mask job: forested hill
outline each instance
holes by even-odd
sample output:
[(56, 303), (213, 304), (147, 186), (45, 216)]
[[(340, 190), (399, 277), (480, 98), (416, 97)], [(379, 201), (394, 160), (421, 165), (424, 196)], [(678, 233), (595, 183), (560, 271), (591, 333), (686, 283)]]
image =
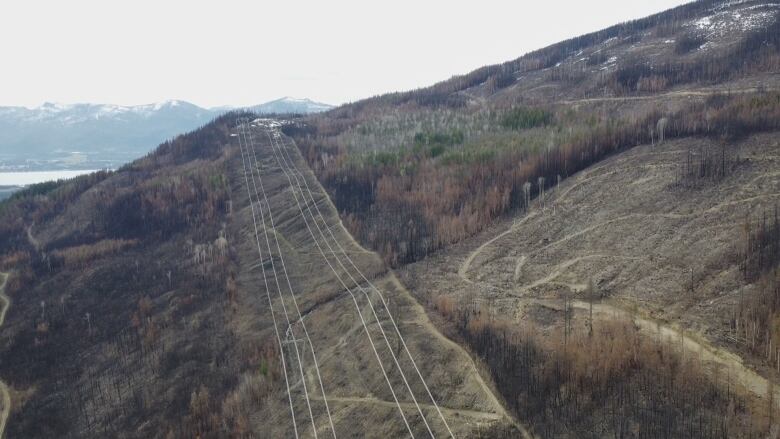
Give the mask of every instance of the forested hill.
[[(414, 430), (418, 438), (454, 428), (456, 437), (517, 437), (522, 429), (552, 437), (766, 437), (779, 399), (767, 376), (780, 366), (780, 279), (780, 221), (763, 202), (776, 199), (780, 112), (780, 1), (701, 1), (570, 40), (418, 90), (381, 96), (280, 123), (244, 111), (229, 113), (165, 143), (147, 155), (114, 171), (28, 187), (0, 203), (0, 272), (9, 273), (0, 346), (0, 375), (12, 402), (6, 437), (291, 437), (290, 411), (324, 436), (331, 417), (340, 436), (398, 437)], [(764, 384), (762, 410), (737, 388), (732, 378)], [(725, 371), (691, 362), (690, 343), (730, 368)], [(735, 220), (734, 206), (761, 207), (764, 219)], [(307, 335), (312, 358), (316, 344), (321, 362), (292, 354)], [(663, 329), (683, 348), (680, 353), (647, 328)], [(622, 300), (642, 311), (641, 332), (632, 310), (614, 313)], [(487, 238), (488, 228), (503, 219), (518, 222)], [(700, 311), (698, 336), (681, 331)], [(288, 303), (298, 314), (280, 326)], [(377, 251), (402, 277), (357, 242)], [(586, 173), (615, 177), (603, 184)], [(427, 413), (447, 422), (427, 425)], [(593, 304), (597, 292), (605, 299), (594, 313)]]
[[(360, 247), (339, 224), (338, 215), (291, 142), (279, 132), (280, 123), (245, 113), (231, 113), (158, 147), (156, 151), (113, 172), (102, 172), (66, 181), (32, 186), (0, 204), (0, 273), (11, 274), (2, 294), (11, 302), (0, 343), (0, 392), (12, 400), (6, 436), (32, 438), (71, 437), (208, 438), (295, 437), (297, 428), (333, 429), (338, 436), (400, 437), (409, 432), (420, 438), (430, 429), (438, 438), (451, 431), (459, 437), (487, 436), (492, 430), (515, 435), (518, 428), (486, 385), (469, 353), (439, 333), (423, 310), (378, 256)], [(355, 285), (357, 275), (371, 283), (371, 291)], [(405, 411), (417, 403), (426, 408), (413, 417)], [(309, 345), (298, 353), (297, 340), (308, 340)]]
[[(10, 273), (5, 292), (11, 299), (0, 345), (0, 374), (13, 392), (11, 415), (5, 437), (129, 437), (128, 432), (143, 431), (142, 437), (164, 437), (169, 431), (188, 437), (198, 434), (185, 426), (190, 396), (200, 388), (211, 388), (213, 398), (221, 398), (237, 375), (236, 340), (227, 323), (230, 310), (225, 304), (226, 291), (234, 291), (235, 255), (219, 244), (225, 236), (225, 218), (231, 206), (228, 160), (231, 142), (229, 131), (235, 126), (237, 112), (220, 117), (200, 129), (165, 143), (147, 156), (112, 172), (101, 172), (65, 181), (33, 185), (0, 204), (0, 271)], [(215, 369), (210, 366), (215, 357), (231, 365)]]
[(688, 84), (702, 85), (719, 83), (741, 76), (777, 71), (776, 49), (780, 41), (778, 19), (780, 2), (752, 0), (699, 0), (641, 19), (619, 24), (530, 52), (516, 59), (500, 64), (486, 66), (466, 74), (454, 76), (431, 86), (407, 92), (389, 93), (342, 106), (329, 113), (329, 117), (357, 118), (385, 107), (458, 108), (489, 101), (507, 105), (515, 101), (544, 103), (551, 100), (650, 94), (672, 90), (677, 86)]
[(707, 1), (691, 3), (671, 10), (552, 45), (503, 64), (485, 67), (419, 90), (374, 97), (307, 118), (304, 124), (288, 128), (342, 213), (352, 232), (395, 264), (417, 260), (432, 251), (476, 233), (499, 216), (523, 208), (534, 198), (566, 177), (616, 151), (665, 137), (705, 136), (726, 141), (754, 131), (777, 129), (780, 58), (780, 3), (771, 1)]

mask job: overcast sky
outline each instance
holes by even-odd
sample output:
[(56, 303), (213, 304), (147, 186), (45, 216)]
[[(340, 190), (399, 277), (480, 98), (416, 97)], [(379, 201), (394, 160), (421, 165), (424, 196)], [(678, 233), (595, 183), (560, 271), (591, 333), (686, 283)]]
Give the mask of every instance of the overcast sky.
[(1, 0), (0, 5), (0, 105), (36, 106), (46, 101), (67, 103), (88, 102), (133, 105), (172, 99), (186, 100), (204, 106), (256, 104), (287, 95), (338, 104), (382, 93), (421, 87), (485, 65), (506, 61), (555, 42), (685, 3), (679, 0), (556, 0), (512, 1), (483, 0), (467, 2), (416, 0), (298, 0), (252, 1), (136, 0), (130, 1), (82, 0)]

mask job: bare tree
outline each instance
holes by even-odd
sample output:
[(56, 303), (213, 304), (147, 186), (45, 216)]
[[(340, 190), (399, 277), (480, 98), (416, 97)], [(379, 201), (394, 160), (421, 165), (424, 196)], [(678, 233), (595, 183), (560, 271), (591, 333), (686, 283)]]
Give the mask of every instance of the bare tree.
[(767, 409), (768, 413), (768, 428), (771, 432), (773, 426), (775, 406), (774, 408), (774, 386), (772, 380), (767, 380), (767, 399), (768, 405)]
[(531, 186), (532, 186), (530, 182), (526, 181), (523, 185), (523, 189), (525, 197), (525, 205), (526, 211), (529, 209), (530, 205), (530, 201), (531, 195), (530, 197), (531, 190)]
[(668, 124), (668, 119), (664, 117), (659, 120), (657, 124), (657, 128), (659, 141), (659, 145), (663, 143), (665, 138), (665, 131)]
[(589, 328), (589, 336), (592, 336), (593, 332), (593, 303), (595, 299), (595, 288), (594, 283), (592, 278), (589, 278), (586, 292), (586, 296), (589, 303), (589, 320), (588, 324)]
[(650, 138), (651, 136), (651, 145), (654, 146), (655, 142), (655, 133), (654, 128), (652, 124), (651, 123), (648, 127)]
[(222, 236), (220, 236), (215, 242), (214, 244), (219, 251), (221, 256), (225, 256), (226, 251), (228, 247), (228, 241)]

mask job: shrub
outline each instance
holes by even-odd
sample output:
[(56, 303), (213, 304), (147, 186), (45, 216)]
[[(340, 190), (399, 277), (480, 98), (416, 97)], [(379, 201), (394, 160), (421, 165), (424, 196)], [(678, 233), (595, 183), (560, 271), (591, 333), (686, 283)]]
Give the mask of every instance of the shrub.
[(535, 108), (520, 107), (512, 110), (505, 114), (501, 120), (501, 124), (504, 128), (518, 130), (527, 129), (546, 125), (550, 123), (552, 119), (552, 113), (546, 110)]

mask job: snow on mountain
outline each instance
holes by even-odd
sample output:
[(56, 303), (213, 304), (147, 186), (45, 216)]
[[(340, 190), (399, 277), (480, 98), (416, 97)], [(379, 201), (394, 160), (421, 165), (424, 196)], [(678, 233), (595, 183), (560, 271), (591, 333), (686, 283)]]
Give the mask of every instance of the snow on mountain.
[[(45, 168), (54, 162), (69, 166), (78, 150), (78, 166), (113, 167), (143, 155), (164, 141), (203, 125), (218, 115), (237, 108), (231, 107), (203, 108), (185, 101), (170, 100), (162, 102), (132, 106), (84, 103), (68, 104), (47, 102), (35, 108), (17, 107), (0, 107), (0, 168), (11, 166), (26, 166), (33, 161)], [(331, 106), (306, 99), (284, 98), (245, 109), (259, 113), (309, 113), (329, 110)]]
[(279, 99), (248, 108), (257, 113), (299, 113), (306, 114), (326, 111), (334, 107), (331, 105), (320, 103), (304, 98), (283, 97)]

